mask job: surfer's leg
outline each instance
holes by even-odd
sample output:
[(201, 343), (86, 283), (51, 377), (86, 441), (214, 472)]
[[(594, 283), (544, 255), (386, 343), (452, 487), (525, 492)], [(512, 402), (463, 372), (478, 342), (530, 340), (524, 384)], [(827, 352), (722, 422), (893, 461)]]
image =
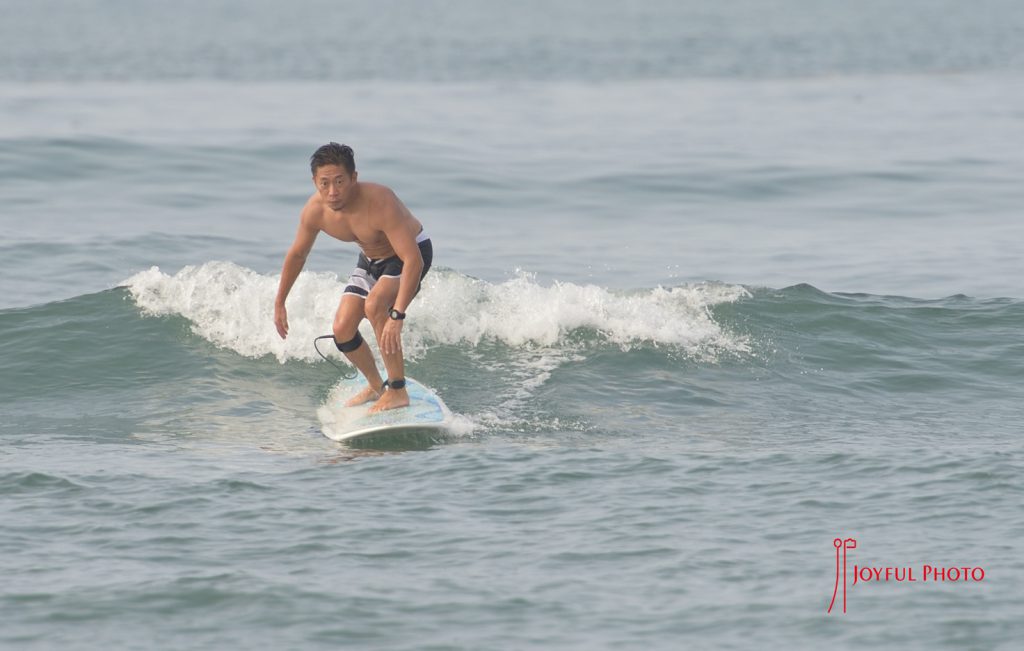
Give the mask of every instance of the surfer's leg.
[(343, 295), (333, 322), (333, 332), (336, 344), (354, 366), (361, 372), (368, 382), (368, 387), (347, 402), (347, 406), (362, 404), (380, 398), (383, 382), (371, 350), (359, 334), (358, 326), (365, 316), (364, 305), (365, 299), (358, 295), (347, 293)]
[[(383, 329), (389, 318), (388, 312), (397, 298), (401, 278), (385, 276), (380, 278), (366, 299), (365, 312), (367, 318), (373, 326), (379, 345)], [(406, 389), (389, 387), (371, 409), (373, 411), (409, 406), (409, 397)], [(381, 352), (381, 356), (390, 381), (403, 380), (405, 376), (404, 367), (404, 354), (401, 346), (397, 352), (388, 354)]]

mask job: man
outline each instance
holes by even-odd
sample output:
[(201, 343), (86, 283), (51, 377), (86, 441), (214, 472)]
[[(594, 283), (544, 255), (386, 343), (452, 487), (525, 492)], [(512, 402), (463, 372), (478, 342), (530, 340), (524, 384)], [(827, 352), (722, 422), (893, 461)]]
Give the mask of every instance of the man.
[[(297, 235), (285, 258), (275, 305), (275, 325), (280, 336), (286, 338), (288, 331), (286, 299), (304, 264), (320, 231), (342, 241), (357, 243), (361, 250), (356, 267), (349, 279), (333, 321), (333, 335), (337, 347), (367, 379), (369, 385), (346, 404), (352, 406), (376, 400), (370, 412), (407, 406), (410, 400), (405, 386), (401, 331), (406, 312), (432, 262), (432, 245), (421, 224), (390, 189), (381, 185), (359, 181), (351, 147), (332, 142), (318, 149), (310, 159), (315, 190), (302, 211)], [(373, 327), (388, 377), (386, 382), (380, 375), (372, 352), (359, 333), (358, 326), (365, 317)]]

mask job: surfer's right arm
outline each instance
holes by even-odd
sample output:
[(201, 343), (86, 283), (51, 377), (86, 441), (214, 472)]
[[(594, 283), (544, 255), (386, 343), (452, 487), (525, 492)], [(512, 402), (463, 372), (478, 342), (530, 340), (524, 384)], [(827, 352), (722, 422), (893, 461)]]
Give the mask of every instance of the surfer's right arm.
[(317, 224), (315, 208), (312, 199), (302, 211), (298, 230), (294, 241), (285, 256), (277, 295), (275, 299), (274, 320), (277, 331), (281, 338), (285, 338), (288, 333), (287, 311), (285, 305), (286, 299), (305, 263), (320, 230)]

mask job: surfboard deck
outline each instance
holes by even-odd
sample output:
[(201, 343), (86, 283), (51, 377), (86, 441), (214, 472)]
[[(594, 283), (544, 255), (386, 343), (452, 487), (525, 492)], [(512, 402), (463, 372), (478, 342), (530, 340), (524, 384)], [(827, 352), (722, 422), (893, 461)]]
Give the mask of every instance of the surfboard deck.
[(366, 387), (366, 381), (361, 377), (349, 380), (343, 380), (332, 391), (325, 406), (320, 408), (319, 413), (324, 435), (335, 441), (353, 441), (375, 435), (415, 432), (443, 432), (449, 428), (453, 420), (453, 415), (441, 399), (431, 390), (412, 378), (406, 377), (406, 386), (410, 399), (409, 407), (388, 410), (372, 414), (368, 413), (373, 402), (346, 408), (345, 402)]

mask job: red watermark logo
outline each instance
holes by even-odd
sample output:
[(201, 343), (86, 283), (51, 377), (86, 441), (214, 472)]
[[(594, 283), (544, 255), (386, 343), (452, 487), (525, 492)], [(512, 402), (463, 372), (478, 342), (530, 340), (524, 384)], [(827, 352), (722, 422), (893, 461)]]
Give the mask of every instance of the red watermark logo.
[(836, 605), (840, 589), (842, 590), (842, 612), (847, 613), (848, 589), (860, 584), (875, 583), (979, 583), (985, 580), (986, 573), (984, 567), (970, 566), (941, 566), (925, 564), (919, 566), (874, 566), (853, 564), (852, 583), (848, 579), (848, 550), (857, 549), (857, 540), (853, 538), (835, 538), (833, 542), (835, 550), (835, 572), (833, 594), (826, 613), (831, 614)]
[(836, 538), (833, 542), (835, 549), (836, 560), (835, 573), (835, 581), (832, 599), (828, 608), (827, 613), (831, 613), (834, 606), (838, 590), (840, 586), (840, 548), (842, 551), (842, 571), (841, 575), (842, 583), (842, 609), (843, 613), (847, 613), (847, 550), (857, 548), (857, 541), (851, 537), (844, 540), (840, 538)]

